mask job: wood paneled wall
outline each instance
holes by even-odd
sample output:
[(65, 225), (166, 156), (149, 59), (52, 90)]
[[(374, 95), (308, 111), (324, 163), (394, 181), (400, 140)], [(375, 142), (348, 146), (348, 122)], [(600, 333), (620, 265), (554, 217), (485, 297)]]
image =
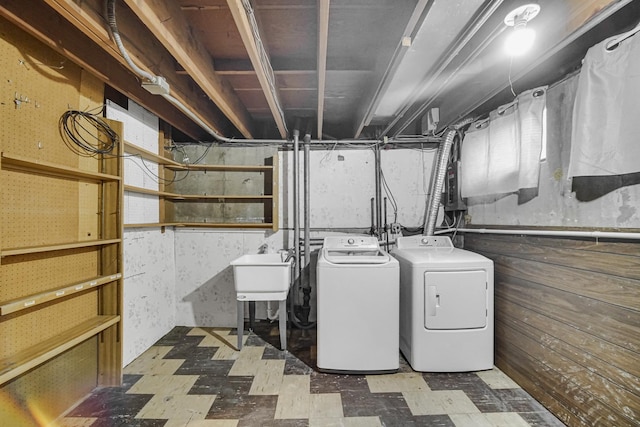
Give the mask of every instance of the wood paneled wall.
[(640, 426), (640, 243), (545, 237), (494, 235), (480, 235), (468, 233), (465, 237), (465, 249), (481, 253), (495, 261), (495, 338), (496, 365), (506, 373), (569, 426)]

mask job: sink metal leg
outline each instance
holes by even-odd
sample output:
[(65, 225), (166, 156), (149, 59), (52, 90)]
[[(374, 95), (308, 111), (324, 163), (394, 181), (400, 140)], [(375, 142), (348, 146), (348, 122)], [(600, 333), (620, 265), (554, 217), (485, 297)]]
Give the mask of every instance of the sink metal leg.
[(243, 332), (244, 326), (244, 301), (239, 301), (238, 299), (237, 304), (237, 349), (240, 350), (242, 349)]
[(279, 302), (279, 327), (281, 347), (282, 351), (286, 351), (287, 347), (287, 319), (286, 304), (286, 300)]
[(255, 315), (256, 305), (255, 301), (249, 301), (248, 306), (249, 304), (249, 325), (250, 331), (254, 332), (255, 324)]

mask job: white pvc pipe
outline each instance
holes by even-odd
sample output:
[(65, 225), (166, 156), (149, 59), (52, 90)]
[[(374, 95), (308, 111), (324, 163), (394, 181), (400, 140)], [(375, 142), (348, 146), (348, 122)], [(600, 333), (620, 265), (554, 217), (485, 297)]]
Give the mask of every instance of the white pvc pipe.
[(507, 229), (478, 229), (458, 228), (450, 231), (455, 231), (463, 233), (490, 234), (515, 235), (535, 235), (546, 236), (569, 237), (588, 237), (597, 239), (600, 238), (617, 239), (640, 240), (640, 233), (628, 232), (613, 232), (593, 231), (549, 230), (521, 229), (515, 229), (511, 230)]

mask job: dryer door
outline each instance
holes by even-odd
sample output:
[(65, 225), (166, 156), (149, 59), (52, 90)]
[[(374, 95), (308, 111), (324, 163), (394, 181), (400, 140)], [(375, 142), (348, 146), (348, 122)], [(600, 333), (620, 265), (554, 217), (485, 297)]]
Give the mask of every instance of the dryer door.
[(424, 278), (425, 318), (424, 324), (427, 329), (438, 330), (470, 329), (486, 327), (487, 321), (487, 276), (485, 270), (473, 270), (471, 271), (457, 271), (433, 272), (427, 271)]

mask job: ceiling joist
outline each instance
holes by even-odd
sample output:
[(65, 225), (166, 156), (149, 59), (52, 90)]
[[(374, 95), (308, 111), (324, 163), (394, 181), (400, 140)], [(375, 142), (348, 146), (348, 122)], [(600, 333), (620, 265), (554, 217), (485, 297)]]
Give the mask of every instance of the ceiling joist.
[(317, 91), (318, 102), (317, 111), (317, 138), (322, 140), (323, 130), (324, 102), (326, 79), (327, 51), (328, 41), (330, 0), (318, 0), (318, 42), (317, 65), (318, 88)]
[(252, 138), (251, 119), (247, 111), (229, 84), (218, 77), (214, 69), (210, 55), (196, 37), (190, 37), (193, 32), (178, 4), (174, 2), (162, 2), (150, 0), (125, 0), (125, 2), (183, 68), (194, 80), (242, 134), (247, 138)]
[[(124, 42), (130, 41), (126, 46), (132, 58), (140, 68), (153, 74), (161, 75), (166, 78), (170, 85), (172, 96), (188, 107), (208, 126), (221, 134), (225, 134), (225, 126), (220, 116), (213, 111), (211, 102), (202, 98), (202, 92), (194, 90), (188, 83), (175, 78), (175, 64), (172, 58), (148, 36), (148, 32), (140, 26), (135, 17), (122, 6), (118, 12), (118, 26)], [(44, 0), (47, 4), (122, 65), (128, 68), (126, 62), (113, 42), (106, 27), (106, 19), (101, 15), (104, 8), (104, 2), (100, 0), (94, 0), (84, 1), (79, 4), (72, 0)], [(153, 69), (146, 65), (153, 64)], [(87, 51), (87, 56), (93, 54)]]
[(251, 23), (247, 14), (242, 0), (226, 0), (234, 20), (259, 81), (268, 105), (281, 137), (286, 139), (287, 135), (287, 127), (284, 120), (283, 111), (278, 98), (277, 90), (273, 76), (267, 75), (271, 67), (267, 62), (269, 58), (264, 58), (264, 50), (258, 45), (254, 36), (254, 31), (259, 33), (259, 29), (254, 27), (256, 25)]

